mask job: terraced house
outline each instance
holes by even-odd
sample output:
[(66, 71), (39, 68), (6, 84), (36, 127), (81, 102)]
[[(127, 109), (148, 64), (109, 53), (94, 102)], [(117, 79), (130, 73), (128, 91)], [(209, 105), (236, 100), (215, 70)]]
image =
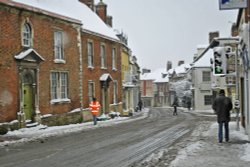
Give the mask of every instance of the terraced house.
[[(56, 125), (79, 122), (91, 119), (88, 109), (88, 105), (92, 97), (96, 97), (101, 102), (102, 108), (101, 113), (108, 113), (111, 111), (122, 111), (122, 105), (121, 60), (121, 43), (111, 27), (112, 23), (112, 17), (107, 16), (107, 5), (101, 1), (95, 6), (94, 1), (62, 0), (0, 0), (0, 74), (1, 78), (0, 87), (0, 123), (4, 123), (8, 122), (10, 126), (18, 125), (22, 127), (31, 122), (36, 122), (51, 125)], [(18, 123), (11, 122), (16, 119)]]

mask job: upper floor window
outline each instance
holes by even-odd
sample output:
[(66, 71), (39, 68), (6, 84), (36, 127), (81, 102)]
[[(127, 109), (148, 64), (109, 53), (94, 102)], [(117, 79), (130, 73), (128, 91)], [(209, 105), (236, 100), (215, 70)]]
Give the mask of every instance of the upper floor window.
[(30, 47), (32, 42), (31, 39), (32, 41), (32, 33), (30, 24), (26, 23), (23, 25), (22, 32), (22, 45), (26, 47)]
[(61, 31), (55, 31), (54, 34), (54, 52), (55, 60), (60, 61), (62, 61), (62, 59), (64, 63), (63, 45), (63, 32)]
[(94, 66), (94, 62), (93, 59), (94, 61), (93, 47), (93, 43), (92, 42), (88, 42), (87, 44), (87, 48), (88, 62), (88, 67), (93, 67)]
[(104, 44), (101, 44), (100, 52), (101, 60), (101, 68), (107, 68), (106, 52), (106, 49)]
[(117, 60), (116, 49), (114, 48), (112, 48), (112, 69), (115, 70), (117, 69)]
[(207, 82), (211, 81), (211, 72), (209, 71), (203, 71), (202, 74), (202, 78), (203, 82)]

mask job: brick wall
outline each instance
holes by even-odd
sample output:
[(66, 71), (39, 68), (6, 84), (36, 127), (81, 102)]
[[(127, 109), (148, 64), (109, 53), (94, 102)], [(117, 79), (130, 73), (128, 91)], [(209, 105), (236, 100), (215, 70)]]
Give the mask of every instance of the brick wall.
[[(83, 33), (82, 36), (83, 61), (83, 106), (84, 108), (88, 107), (89, 102), (88, 99), (88, 81), (90, 80), (94, 82), (95, 84), (95, 91), (96, 95), (95, 95), (100, 102), (101, 100), (101, 89), (100, 76), (105, 73), (109, 73), (112, 76), (113, 80), (117, 80), (118, 84), (118, 102), (122, 102), (122, 96), (121, 69), (121, 54), (120, 49), (121, 47), (119, 43), (112, 41), (96, 36), (87, 33)], [(92, 41), (94, 45), (94, 69), (88, 68), (87, 45), (88, 39)], [(101, 69), (100, 47), (101, 43), (105, 44), (107, 60), (107, 69)], [(115, 47), (117, 51), (117, 70), (113, 70), (112, 67), (112, 48)], [(109, 93), (110, 100), (111, 98), (110, 103), (113, 103), (113, 82), (110, 82), (109, 89), (110, 95)]]
[[(53, 114), (64, 113), (80, 107), (79, 92), (79, 50), (77, 46), (77, 31), (73, 23), (26, 11), (0, 5), (0, 42), (0, 74), (1, 78), (0, 87), (0, 123), (17, 119), (17, 112), (19, 112), (19, 79), (17, 65), (14, 56), (21, 52), (23, 49), (21, 42), (21, 29), (22, 25), (26, 20), (30, 23), (33, 33), (33, 48), (46, 60), (40, 64), (39, 79), (39, 101), (41, 114)], [(50, 104), (50, 75), (51, 71), (61, 71), (69, 73), (69, 97), (71, 101), (70, 103)], [(63, 32), (64, 46), (65, 64), (56, 64), (54, 61), (54, 30), (59, 30)]]

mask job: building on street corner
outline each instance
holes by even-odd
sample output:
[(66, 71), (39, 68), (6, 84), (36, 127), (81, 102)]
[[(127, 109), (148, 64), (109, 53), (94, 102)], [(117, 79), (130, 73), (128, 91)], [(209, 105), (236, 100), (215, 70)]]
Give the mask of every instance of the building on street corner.
[[(0, 84), (0, 123), (9, 123), (9, 127), (16, 129), (17, 128), (24, 127), (31, 123), (42, 123), (50, 126), (81, 122), (92, 119), (88, 106), (94, 96), (101, 102), (100, 114), (108, 114), (113, 111), (122, 113), (123, 109), (122, 105), (123, 101), (122, 96), (123, 90), (122, 81), (121, 52), (123, 45), (112, 27), (112, 17), (107, 14), (107, 6), (102, 0), (95, 5), (94, 0), (80, 0), (66, 1), (62, 4), (62, 0), (46, 0), (42, 1), (30, 0), (0, 0), (0, 15), (1, 19), (0, 26), (0, 55), (1, 59), (0, 64), (0, 76), (4, 78)], [(139, 66), (135, 61), (135, 66), (138, 68), (135, 76), (138, 77)], [(59, 8), (57, 3), (61, 4)], [(13, 120), (17, 120), (18, 124)]]

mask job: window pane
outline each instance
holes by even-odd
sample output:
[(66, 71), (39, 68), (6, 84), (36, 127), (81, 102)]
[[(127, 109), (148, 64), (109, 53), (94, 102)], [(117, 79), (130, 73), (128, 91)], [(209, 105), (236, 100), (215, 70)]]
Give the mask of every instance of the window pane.
[(205, 95), (204, 98), (204, 104), (207, 105), (212, 105), (212, 96), (209, 95)]
[(93, 67), (93, 44), (90, 42), (89, 41), (87, 46), (88, 48), (87, 47), (88, 54), (87, 52), (88, 56), (88, 65), (89, 67)]
[(211, 81), (211, 73), (208, 71), (203, 71), (202, 75), (203, 79), (203, 82)]
[(113, 93), (113, 103), (117, 103), (117, 81), (114, 81), (113, 84), (113, 90), (114, 88)]
[(116, 69), (116, 49), (114, 47), (112, 50), (112, 68), (115, 69)]
[(57, 88), (58, 84), (57, 80), (58, 76), (58, 73), (54, 72), (52, 72), (51, 75), (51, 98), (53, 99), (57, 99)]
[(54, 47), (55, 59), (64, 59), (63, 54), (63, 45), (62, 47), (63, 42), (61, 41), (63, 41), (62, 34), (63, 36), (62, 32), (58, 31), (57, 31), (55, 32), (54, 33)]
[(69, 74), (65, 73), (61, 73), (61, 98), (67, 98), (67, 87), (68, 83), (67, 85), (68, 78), (67, 80), (68, 76), (67, 75)]
[(103, 45), (101, 45), (101, 54), (100, 52), (101, 56), (101, 67), (106, 67), (106, 56), (105, 53), (106, 55), (105, 50), (105, 46)]
[(93, 97), (94, 97), (94, 83), (90, 81), (88, 84), (88, 94), (89, 102), (91, 102)]
[(25, 46), (29, 46), (27, 47), (31, 46), (31, 29), (29, 25), (30, 24), (25, 23), (23, 27), (23, 32), (22, 36), (23, 40), (23, 45)]

